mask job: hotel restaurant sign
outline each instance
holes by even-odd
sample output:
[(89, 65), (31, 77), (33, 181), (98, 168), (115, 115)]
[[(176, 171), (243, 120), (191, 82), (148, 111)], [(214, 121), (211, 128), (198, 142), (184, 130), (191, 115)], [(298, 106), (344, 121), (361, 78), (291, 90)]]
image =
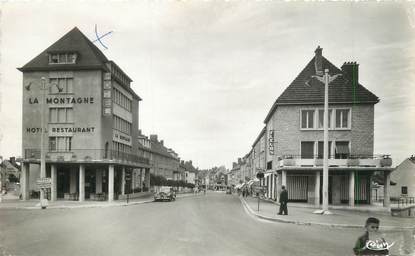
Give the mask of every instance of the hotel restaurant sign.
[[(91, 133), (95, 132), (95, 127), (76, 127), (72, 124), (49, 124), (47, 129), (45, 129), (45, 133), (49, 133), (50, 136), (72, 136), (76, 133)], [(94, 104), (94, 97), (45, 97), (45, 104), (53, 105), (68, 104)], [(42, 128), (38, 127), (26, 127), (26, 133), (41, 133)], [(39, 100), (38, 97), (28, 98), (29, 104), (39, 104)]]

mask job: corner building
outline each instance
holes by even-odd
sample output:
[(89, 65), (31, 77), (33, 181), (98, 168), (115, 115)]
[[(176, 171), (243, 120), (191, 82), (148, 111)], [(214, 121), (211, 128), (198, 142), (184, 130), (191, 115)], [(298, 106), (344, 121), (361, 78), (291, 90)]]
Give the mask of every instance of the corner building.
[(82, 201), (86, 199), (111, 201), (133, 190), (135, 186), (148, 190), (150, 183), (149, 159), (138, 155), (138, 115), (140, 98), (130, 87), (132, 80), (115, 62), (110, 60), (76, 27), (29, 62), (19, 69), (23, 74), (22, 151), (23, 155), (22, 176), (22, 200), (28, 199), (36, 189), (36, 180), (40, 175), (42, 130), (45, 152), (46, 176), (51, 178), (52, 186), (47, 194), (51, 200), (68, 199)]
[(346, 204), (353, 207), (357, 204), (372, 204), (371, 191), (372, 178), (375, 172), (383, 173), (385, 181), (384, 205), (388, 207), (390, 203), (390, 175), (393, 170), (392, 166), (392, 158), (388, 155), (374, 155), (374, 106), (379, 102), (379, 98), (359, 83), (358, 63), (345, 61), (340, 70), (322, 55), (322, 48), (318, 47), (315, 51), (315, 56), (276, 100), (268, 113), (264, 122), (266, 126), (265, 136), (267, 143), (265, 159), (267, 168), (265, 176), (265, 183), (268, 187), (267, 197), (278, 200), (278, 195), (283, 184), (288, 188), (289, 201), (298, 202), (306, 202), (318, 206), (322, 203), (323, 143), (324, 84), (315, 77), (322, 76), (326, 68), (331, 76), (341, 74), (329, 84), (328, 95), (328, 127), (329, 131), (328, 152), (329, 177), (328, 186), (328, 195), (329, 203), (333, 205)]

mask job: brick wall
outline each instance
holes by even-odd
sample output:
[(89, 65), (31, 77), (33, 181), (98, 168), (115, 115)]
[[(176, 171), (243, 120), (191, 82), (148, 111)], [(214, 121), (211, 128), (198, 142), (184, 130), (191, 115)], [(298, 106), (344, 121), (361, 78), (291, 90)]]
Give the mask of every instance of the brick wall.
[[(272, 128), (275, 132), (275, 136), (274, 155), (269, 155), (268, 147), (266, 147), (268, 161), (272, 159), (275, 165), (277, 157), (284, 155), (300, 155), (301, 145), (301, 141), (323, 141), (323, 130), (300, 130), (300, 110), (305, 109), (310, 109), (323, 108), (323, 105), (305, 105), (303, 106), (282, 106), (278, 107), (272, 117), (267, 124), (267, 134)], [(351, 155), (372, 155), (374, 144), (374, 105), (366, 104), (368, 105), (334, 105), (329, 108), (351, 108), (351, 129), (347, 130), (329, 130), (329, 141), (350, 141)]]

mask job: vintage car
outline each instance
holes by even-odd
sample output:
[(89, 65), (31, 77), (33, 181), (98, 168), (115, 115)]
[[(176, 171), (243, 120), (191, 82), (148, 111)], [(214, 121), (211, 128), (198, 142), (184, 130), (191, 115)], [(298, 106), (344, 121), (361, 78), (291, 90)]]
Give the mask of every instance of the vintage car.
[(154, 196), (154, 200), (156, 201), (160, 200), (164, 201), (165, 200), (172, 201), (176, 199), (176, 194), (173, 188), (169, 186), (160, 186), (162, 187), (157, 187)]

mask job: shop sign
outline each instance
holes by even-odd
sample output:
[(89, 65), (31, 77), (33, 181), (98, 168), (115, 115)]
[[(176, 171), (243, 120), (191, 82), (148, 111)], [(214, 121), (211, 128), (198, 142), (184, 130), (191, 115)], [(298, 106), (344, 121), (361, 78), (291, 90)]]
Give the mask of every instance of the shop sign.
[[(44, 102), (47, 104), (52, 104), (56, 105), (63, 104), (94, 104), (94, 98), (92, 97), (47, 97)], [(28, 100), (29, 104), (39, 104), (39, 100), (40, 101), (37, 97), (32, 98), (31, 96)]]
[(112, 85), (110, 79), (110, 73), (106, 73), (109, 74), (109, 79), (103, 82), (103, 115), (105, 115), (107, 116), (112, 114)]
[(112, 113), (112, 108), (108, 107), (104, 107), (103, 110), (103, 114), (106, 115), (111, 115)]
[(44, 189), (51, 188), (52, 181), (51, 178), (38, 178), (36, 181), (36, 183), (39, 189)]
[(113, 130), (113, 140), (120, 143), (126, 144), (130, 146), (132, 145), (132, 140), (131, 136), (123, 134), (123, 133), (116, 131), (118, 130)]
[[(45, 129), (45, 133), (48, 133), (50, 137), (51, 136), (71, 136), (76, 133), (91, 133), (95, 132), (95, 127), (75, 127), (74, 125), (70, 124), (71, 125), (67, 125), (61, 124), (63, 125), (49, 125), (49, 129)], [(26, 133), (31, 133), (33, 134), (42, 132), (42, 128), (38, 127), (27, 127), (26, 129)]]
[(269, 142), (269, 153), (270, 155), (274, 155), (274, 143), (275, 145), (274, 136), (274, 130), (270, 130), (269, 133), (268, 144)]
[(111, 73), (110, 72), (106, 72), (105, 74), (104, 72), (104, 80), (110, 80), (111, 78)]
[(256, 193), (260, 193), (265, 194), (267, 190), (267, 186), (252, 186), (253, 191)]

